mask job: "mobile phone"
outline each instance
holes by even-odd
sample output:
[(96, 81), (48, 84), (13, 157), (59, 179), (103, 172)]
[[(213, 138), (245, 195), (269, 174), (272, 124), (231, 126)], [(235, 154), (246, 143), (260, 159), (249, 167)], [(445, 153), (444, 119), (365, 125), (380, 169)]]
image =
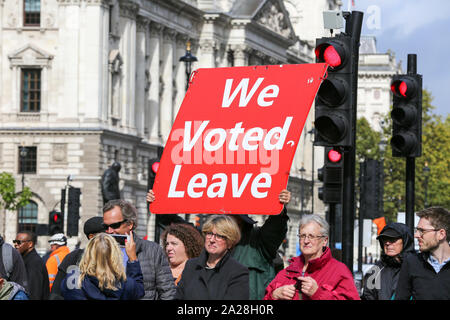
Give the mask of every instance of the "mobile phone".
[(297, 279), (295, 284), (294, 286), (296, 290), (297, 288), (297, 290), (301, 291), (301, 286), (302, 280)]
[(125, 240), (127, 240), (127, 235), (113, 234), (110, 235), (117, 241), (117, 243), (121, 246), (125, 246)]

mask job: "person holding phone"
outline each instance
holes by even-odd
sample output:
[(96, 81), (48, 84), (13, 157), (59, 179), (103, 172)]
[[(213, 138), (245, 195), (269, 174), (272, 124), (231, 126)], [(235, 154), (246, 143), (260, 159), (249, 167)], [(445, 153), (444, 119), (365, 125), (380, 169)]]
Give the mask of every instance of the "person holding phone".
[(73, 274), (64, 278), (61, 285), (62, 289), (61, 292), (65, 300), (136, 300), (141, 298), (145, 295), (142, 271), (136, 253), (136, 245), (132, 236), (131, 230), (129, 240), (125, 244), (125, 248), (128, 258), (126, 268), (124, 268), (122, 261), (122, 254), (119, 246), (112, 236), (104, 233), (99, 233), (90, 240), (83, 254), (79, 267), (79, 275)]
[[(172, 275), (167, 258), (161, 246), (157, 243), (137, 238), (134, 232), (132, 236), (136, 246), (136, 253), (142, 269), (144, 282), (145, 296), (141, 299), (152, 300), (169, 300), (174, 299), (176, 290)], [(134, 231), (138, 225), (138, 213), (136, 208), (129, 202), (125, 200), (119, 199), (109, 201), (103, 208), (103, 225), (107, 234), (126, 235), (131, 235), (129, 231)], [(124, 253), (124, 265), (129, 257)]]

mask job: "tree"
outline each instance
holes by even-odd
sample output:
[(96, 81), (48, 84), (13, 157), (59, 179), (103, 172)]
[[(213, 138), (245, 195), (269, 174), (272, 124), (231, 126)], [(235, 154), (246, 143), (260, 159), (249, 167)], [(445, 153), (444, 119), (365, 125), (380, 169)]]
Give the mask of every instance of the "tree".
[[(15, 187), (15, 180), (11, 173), (2, 172), (0, 175), (0, 209), (10, 210), (14, 211), (19, 209), (27, 205), (32, 195), (31, 191), (27, 186), (20, 192), (16, 194)], [(5, 231), (5, 226), (6, 212), (4, 212), (1, 222), (2, 231)]]

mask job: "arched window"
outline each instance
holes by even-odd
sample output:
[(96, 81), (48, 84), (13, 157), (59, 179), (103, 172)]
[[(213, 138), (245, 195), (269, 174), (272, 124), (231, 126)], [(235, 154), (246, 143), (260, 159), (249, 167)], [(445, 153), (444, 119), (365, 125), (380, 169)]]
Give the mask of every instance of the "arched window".
[(33, 232), (36, 232), (36, 227), (38, 223), (38, 206), (35, 202), (31, 201), (27, 204), (27, 205), (19, 209), (18, 222), (18, 230), (29, 230)]

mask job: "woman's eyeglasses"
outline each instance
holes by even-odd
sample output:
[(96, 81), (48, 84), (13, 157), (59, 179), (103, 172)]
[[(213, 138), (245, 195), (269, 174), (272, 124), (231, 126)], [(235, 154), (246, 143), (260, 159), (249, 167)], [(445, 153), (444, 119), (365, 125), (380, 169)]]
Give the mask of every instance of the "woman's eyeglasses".
[(320, 235), (319, 236), (313, 235), (299, 234), (297, 235), (299, 239), (303, 241), (307, 238), (312, 241), (318, 240), (319, 239), (324, 237), (326, 236)]
[(226, 236), (220, 235), (216, 233), (210, 232), (206, 232), (204, 233), (206, 238), (211, 239), (214, 237), (217, 240), (226, 240), (227, 238)]

